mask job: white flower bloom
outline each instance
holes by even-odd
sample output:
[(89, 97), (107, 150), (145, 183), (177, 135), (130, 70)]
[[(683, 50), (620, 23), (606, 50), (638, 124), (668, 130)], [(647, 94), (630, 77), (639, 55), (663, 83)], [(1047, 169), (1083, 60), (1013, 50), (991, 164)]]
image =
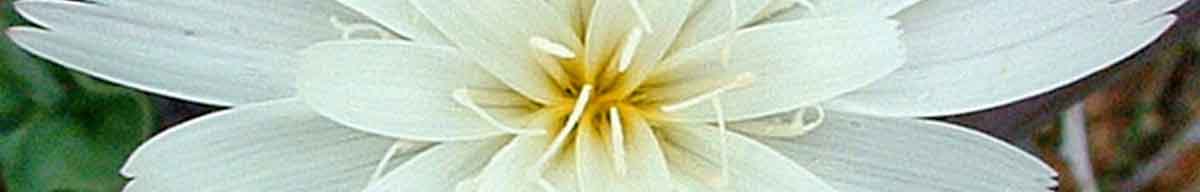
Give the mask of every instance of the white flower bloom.
[(97, 77), (155, 93), (232, 108), (179, 125), (147, 142), (131, 156), (122, 174), (133, 178), (126, 191), (799, 191), (1047, 191), (1056, 185), (1056, 173), (1040, 160), (1002, 142), (966, 128), (917, 118), (958, 114), (1002, 105), (1059, 87), (1115, 63), (1151, 42), (1175, 20), (1167, 13), (1185, 0), (1061, 0), (1057, 1), (911, 0), (558, 0), (536, 1), (488, 0), (216, 0), (212, 1), (100, 0), (89, 2), (58, 0), (25, 0), (16, 2), (19, 13), (45, 28), (15, 27), (6, 31), (18, 44), (35, 54)]

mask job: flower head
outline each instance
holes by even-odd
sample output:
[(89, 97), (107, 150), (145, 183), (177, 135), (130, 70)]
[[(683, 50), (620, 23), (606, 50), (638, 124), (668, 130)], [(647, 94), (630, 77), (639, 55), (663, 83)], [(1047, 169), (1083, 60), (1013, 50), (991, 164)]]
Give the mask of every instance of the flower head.
[[(127, 191), (219, 190), (518, 191), (1046, 191), (1055, 184), (1053, 171), (1035, 158), (997, 140), (959, 126), (916, 119), (986, 109), (1051, 89), (1100, 69), (1149, 42), (1174, 21), (1166, 12), (1182, 0), (1141, 0), (1121, 2), (1059, 1), (1032, 8), (1030, 2), (760, 0), (558, 0), (544, 1), (396, 0), (175, 2), (145, 1), (101, 1), (87, 3), (53, 0), (18, 1), (21, 13), (49, 29), (11, 28), (8, 34), (30, 51), (93, 75), (149, 91), (234, 108), (180, 125), (148, 142), (131, 159), (123, 173), (134, 178)], [(213, 16), (239, 18), (217, 23)], [(169, 162), (193, 162), (183, 167)]]

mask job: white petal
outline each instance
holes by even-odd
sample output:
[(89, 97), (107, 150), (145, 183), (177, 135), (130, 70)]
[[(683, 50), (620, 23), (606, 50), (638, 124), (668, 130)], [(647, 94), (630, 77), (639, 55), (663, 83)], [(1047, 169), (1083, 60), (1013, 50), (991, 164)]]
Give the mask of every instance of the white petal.
[[(895, 22), (873, 17), (854, 17), (850, 18), (820, 18), (765, 25), (741, 31), (731, 48), (730, 63), (723, 66), (721, 59), (722, 50), (725, 46), (725, 41), (718, 37), (700, 44), (668, 59), (665, 64), (677, 67), (661, 71), (644, 89), (648, 95), (669, 103), (702, 94), (735, 81), (733, 76), (750, 77), (750, 81), (744, 87), (725, 92), (720, 95), (730, 120), (744, 120), (792, 110), (826, 100), (866, 85), (899, 67), (904, 61), (904, 49), (898, 39), (899, 31), (895, 29)], [(691, 107), (674, 114), (683, 119), (699, 119), (712, 120), (716, 115), (707, 107)]]
[(675, 187), (675, 191), (688, 192), (721, 192), (719, 189), (715, 188), (705, 181), (707, 179), (711, 180), (712, 177), (705, 178), (701, 178), (697, 176), (693, 175), (685, 170), (680, 170), (685, 168), (676, 167), (672, 167), (671, 178), (674, 182)]
[[(572, 153), (562, 153), (559, 157), (555, 158), (549, 166), (550, 166), (546, 171), (544, 176), (549, 182), (553, 184), (554, 189), (561, 192), (581, 192), (577, 175), (576, 160), (577, 157)], [(570, 150), (575, 146), (567, 146), (564, 150)]]
[(546, 148), (550, 143), (550, 139), (545, 136), (522, 136), (513, 139), (493, 157), (492, 157), (487, 165), (479, 172), (480, 189), (487, 189), (494, 192), (515, 192), (534, 191), (541, 190), (536, 183), (541, 175), (536, 175), (533, 167), (537, 162), (538, 158), (545, 152)]
[(614, 158), (610, 155), (612, 145), (608, 142), (611, 133), (601, 134), (596, 127), (586, 126), (590, 124), (582, 124), (577, 133), (575, 146), (577, 158), (578, 181), (583, 191), (603, 192), (608, 191), (672, 191), (672, 181), (667, 162), (656, 137), (647, 122), (633, 113), (625, 113), (630, 118), (625, 125), (627, 142), (624, 146), (628, 152), (626, 159), (628, 166), (625, 175), (621, 174), (614, 162)]
[[(547, 147), (551, 144), (551, 138), (546, 136), (520, 136), (513, 139), (491, 159), (487, 166), (482, 169), (478, 176), (480, 189), (498, 192), (514, 191), (518, 192), (543, 190), (538, 183), (540, 179), (545, 179), (556, 189), (560, 191), (577, 191), (573, 154), (564, 153), (556, 158), (550, 160), (545, 170), (540, 170), (536, 167), (539, 159), (546, 151)], [(560, 126), (565, 117), (557, 116), (544, 116), (531, 119), (528, 124), (532, 127)]]
[(585, 30), (584, 26), (589, 20), (592, 8), (593, 8), (596, 0), (545, 0), (550, 4), (556, 9), (557, 9), (560, 15), (563, 16), (572, 27), (576, 33), (582, 35), (581, 33)]
[(258, 102), (292, 95), (292, 52), (317, 41), (339, 38), (341, 32), (330, 24), (330, 17), (337, 17), (347, 20), (361, 18), (335, 2), (323, 0), (281, 0), (251, 1), (233, 0), (199, 1), (104, 0), (93, 3), (59, 0), (23, 0), (15, 3), (19, 13), (47, 30), (25, 27), (11, 28), (7, 33), (17, 44), (38, 55), (72, 69), (81, 71), (100, 78), (155, 93), (215, 105), (231, 105)]
[(487, 1), (465, 0), (412, 0), (413, 4), (433, 22), (445, 35), (459, 47), (465, 57), (476, 61), (488, 71), (517, 91), (541, 103), (547, 103), (561, 98), (563, 94), (537, 63), (537, 53), (528, 43), (532, 37), (542, 37), (561, 44), (574, 50), (580, 50), (580, 42), (568, 23), (546, 2), (539, 0), (491, 0)]
[(841, 191), (979, 191), (983, 192), (1020, 191), (1048, 191), (1055, 186), (1056, 173), (1037, 158), (999, 140), (965, 128), (944, 123), (912, 119), (893, 119), (831, 112), (825, 125), (803, 136), (790, 138), (762, 138), (763, 142), (791, 158)]
[[(452, 48), (399, 41), (340, 41), (320, 44), (300, 52), (305, 62), (298, 87), (300, 96), (317, 111), (337, 121), (365, 131), (395, 137), (426, 141), (469, 140), (502, 134), (500, 130), (453, 98), (454, 92), (459, 89), (490, 90), (505, 92), (505, 87), (470, 60), (465, 59)], [(490, 112), (501, 120), (513, 119), (518, 115), (527, 113), (532, 109), (519, 107), (501, 107)], [(519, 100), (521, 96), (514, 94), (497, 94), (496, 97), (514, 97)]]
[(369, 185), (364, 191), (371, 192), (402, 192), (427, 191), (432, 192), (453, 191), (461, 183), (467, 181), (477, 174), (487, 164), (489, 159), (509, 141), (511, 137), (493, 137), (487, 139), (472, 141), (440, 143), (419, 154), (390, 172), (378, 181)]
[(886, 17), (894, 15), (920, 1), (927, 1), (925, 0), (857, 0), (853, 1), (843, 0), (809, 0), (814, 7), (811, 14), (814, 16), (841, 16), (863, 14), (872, 14)]
[(827, 183), (805, 168), (765, 145), (752, 139), (733, 132), (727, 133), (727, 146), (720, 146), (721, 135), (715, 128), (704, 125), (694, 125), (690, 126), (674, 126), (661, 129), (663, 136), (663, 148), (672, 171), (683, 174), (671, 175), (675, 177), (691, 177), (691, 179), (677, 179), (682, 186), (704, 188), (695, 184), (702, 183), (710, 189), (720, 189), (722, 162), (720, 155), (723, 147), (728, 158), (728, 164), (724, 165), (730, 177), (726, 178), (727, 190), (713, 190), (717, 191), (802, 191), (811, 192), (834, 191)]
[[(396, 140), (362, 133), (322, 118), (297, 101), (289, 99), (241, 106), (202, 117), (172, 128), (148, 141), (133, 153), (121, 173), (134, 179), (124, 189), (129, 192), (172, 191), (354, 191), (362, 189), (366, 186), (377, 163)], [(414, 147), (409, 150), (401, 151), (390, 161), (397, 164), (411, 157), (419, 147)]]
[[(736, 28), (740, 28), (757, 17), (768, 5), (773, 0), (706, 0), (694, 2), (697, 4), (702, 4), (694, 14), (689, 18), (672, 47), (676, 50), (690, 47), (705, 40), (727, 33)], [(730, 19), (730, 1), (736, 1), (736, 18)], [(735, 24), (730, 24), (730, 21), (735, 21)]]
[(451, 45), (448, 39), (423, 15), (407, 0), (337, 0), (341, 3), (373, 19), (389, 29), (414, 41), (439, 45)]
[(834, 101), (830, 106), (842, 110), (890, 116), (937, 116), (957, 114), (981, 110), (1013, 102), (1063, 86), (1109, 66), (1134, 53), (1151, 42), (1171, 25), (1176, 17), (1163, 14), (1186, 1), (1180, 0), (1138, 0), (1117, 2), (1082, 0), (1060, 1), (985, 1), (929, 0), (918, 4), (897, 16), (906, 32), (902, 38), (909, 47), (910, 62), (898, 71), (872, 85)]
[[(596, 1), (590, 20), (586, 37), (587, 47), (587, 53), (586, 58), (589, 64), (597, 69), (606, 65), (618, 49), (625, 37), (635, 28), (645, 28), (634, 10), (634, 6), (627, 0), (609, 0), (607, 1)], [(678, 34), (680, 29), (687, 19), (691, 1), (683, 0), (637, 0), (638, 6), (648, 20), (650, 29), (641, 29), (646, 33), (637, 47), (636, 55), (632, 59), (635, 66), (651, 66), (646, 64), (655, 63), (662, 58)], [(635, 69), (630, 71), (650, 71)]]

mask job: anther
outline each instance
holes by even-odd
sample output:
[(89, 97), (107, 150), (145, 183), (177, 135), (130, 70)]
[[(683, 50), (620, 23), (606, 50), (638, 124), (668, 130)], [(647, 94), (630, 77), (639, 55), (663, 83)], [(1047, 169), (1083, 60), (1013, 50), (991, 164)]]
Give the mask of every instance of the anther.
[(622, 120), (618, 108), (614, 107), (609, 107), (609, 115), (611, 138), (612, 157), (615, 163), (616, 170), (620, 176), (625, 176), (628, 171), (626, 159), (626, 151), (624, 147), (624, 140)]
[(518, 135), (542, 135), (546, 134), (546, 130), (526, 130), (513, 128), (506, 125), (495, 118), (471, 99), (469, 90), (464, 88), (462, 89), (458, 89), (453, 92), (453, 97), (456, 101), (474, 112), (486, 121), (502, 131)]

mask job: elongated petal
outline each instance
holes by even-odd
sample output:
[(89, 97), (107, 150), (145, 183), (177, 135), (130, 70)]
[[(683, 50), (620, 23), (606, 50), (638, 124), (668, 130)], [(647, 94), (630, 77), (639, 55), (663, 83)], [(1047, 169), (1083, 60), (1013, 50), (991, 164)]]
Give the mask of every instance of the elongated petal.
[(580, 50), (580, 42), (565, 19), (544, 1), (514, 0), (491, 0), (487, 1), (467, 0), (412, 0), (411, 2), (423, 13), (452, 41), (457, 45), (464, 56), (477, 62), (485, 69), (517, 91), (541, 103), (556, 101), (563, 94), (537, 63), (537, 53), (533, 47), (528, 46), (531, 38), (540, 37), (562, 44), (574, 50)]
[(440, 143), (417, 155), (407, 162), (392, 170), (378, 181), (370, 184), (364, 191), (369, 192), (377, 192), (448, 191), (454, 191), (462, 182), (468, 182), (487, 164), (489, 159), (509, 141), (511, 137), (493, 137), (485, 139), (473, 141)]
[[(769, 147), (750, 138), (731, 132), (726, 134), (726, 144), (722, 146), (721, 135), (715, 128), (704, 125), (693, 125), (691, 126), (675, 126), (662, 129), (665, 153), (672, 171), (684, 174), (672, 177), (691, 177), (677, 180), (681, 186), (687, 188), (710, 189), (714, 191), (796, 191), (829, 192), (835, 190), (824, 181), (804, 167)], [(723, 150), (726, 154), (728, 164), (721, 165), (723, 161), (720, 155)], [(722, 168), (727, 169), (729, 177), (722, 180)], [(727, 186), (720, 188), (722, 182)]]
[(293, 66), (292, 52), (314, 42), (339, 38), (341, 32), (330, 23), (331, 16), (349, 21), (361, 18), (335, 2), (323, 0), (277, 0), (255, 1), (227, 0), (203, 1), (101, 0), (94, 3), (60, 0), (25, 0), (14, 3), (19, 12), (34, 23), (47, 28), (18, 27), (9, 29), (7, 33), (17, 44), (40, 56), (73, 69), (110, 81), (159, 94), (215, 105), (230, 105), (250, 103), (291, 96), (294, 92), (291, 86)]
[[(673, 48), (677, 50), (690, 47), (705, 40), (727, 33), (735, 29), (738, 29), (747, 24), (760, 15), (772, 0), (707, 0), (694, 2), (697, 4), (701, 4), (697, 11), (687, 21), (674, 43)], [(730, 18), (732, 6), (730, 1), (735, 1), (736, 13), (735, 18)]]
[(594, 7), (595, 0), (547, 0), (547, 2), (557, 10), (572, 27), (578, 36), (582, 36), (585, 29), (585, 25), (589, 20), (592, 8)]
[(978, 191), (982, 192), (1019, 191), (1048, 191), (1055, 186), (1056, 173), (1037, 158), (999, 140), (965, 128), (944, 123), (923, 120), (883, 118), (832, 112), (824, 125), (803, 136), (790, 138), (761, 138), (764, 143), (786, 155), (828, 182), (838, 190), (847, 192), (866, 191)]
[(1138, 0), (1117, 2), (1080, 0), (1062, 1), (984, 1), (928, 0), (920, 3), (895, 17), (902, 21), (905, 34), (902, 38), (910, 49), (910, 62), (897, 72), (874, 84), (836, 100), (829, 106), (844, 110), (888, 116), (938, 116), (965, 113), (1010, 103), (1060, 87), (1109, 66), (1130, 55), (1151, 42), (1171, 25), (1175, 17), (1163, 13), (1180, 5), (1184, 0)]
[(543, 136), (529, 136), (527, 137), (517, 137), (513, 139), (500, 150), (479, 173), (480, 189), (488, 189), (488, 191), (501, 192), (518, 192), (542, 190), (537, 184), (540, 175), (537, 175), (534, 167), (539, 157), (545, 152), (546, 148), (550, 143), (550, 138)]
[(337, 0), (341, 3), (375, 20), (382, 25), (395, 32), (414, 41), (424, 43), (429, 43), (439, 45), (451, 45), (448, 39), (421, 13), (416, 9), (410, 1), (406, 0)]
[[(637, 66), (653, 66), (645, 64), (658, 62), (670, 47), (689, 15), (690, 0), (639, 0), (636, 7), (627, 0), (608, 0), (595, 3), (586, 37), (587, 47), (587, 60), (590, 65), (595, 67), (604, 66), (613, 56), (627, 35), (636, 28), (641, 28), (646, 34), (638, 45), (632, 61)], [(643, 11), (646, 21), (641, 21), (635, 11)], [(646, 70), (632, 69), (631, 71), (650, 71)], [(650, 22), (645, 25), (641, 22)], [(645, 29), (648, 25), (649, 29)]]
[[(656, 137), (645, 120), (638, 118), (632, 118), (627, 122), (625, 137), (628, 142), (621, 146), (628, 150), (628, 155), (623, 157), (628, 166), (623, 171), (616, 164), (611, 153), (613, 145), (607, 141), (613, 136), (609, 133), (602, 134), (594, 127), (580, 127), (576, 140), (578, 180), (582, 191), (593, 191), (597, 192), (612, 191), (672, 191), (673, 187), (670, 172), (667, 162)], [(636, 117), (631, 112), (628, 117)]]
[(687, 168), (673, 167), (671, 169), (672, 178), (676, 191), (699, 192), (719, 192), (721, 191), (713, 186), (718, 181), (714, 179), (715, 177), (700, 175), (693, 175), (694, 172), (690, 172), (686, 170), (681, 170)]
[[(453, 48), (410, 43), (403, 41), (342, 41), (321, 44), (305, 50), (301, 54), (305, 62), (298, 87), (301, 97), (319, 112), (337, 121), (365, 131), (390, 136), (418, 140), (436, 141), (477, 139), (502, 134), (498, 128), (454, 98), (455, 91), (460, 89), (505, 91), (504, 86), (471, 61), (463, 58)], [(500, 120), (514, 119), (519, 115), (527, 113), (531, 109), (515, 106), (497, 108), (489, 112)], [(497, 94), (492, 96), (520, 100), (521, 96), (513, 94)]]
[(813, 16), (840, 16), (866, 14), (888, 17), (892, 16), (922, 0), (859, 0), (855, 1), (837, 0), (809, 0), (814, 7), (810, 14)]
[[(396, 140), (362, 133), (325, 119), (310, 110), (302, 103), (291, 99), (241, 106), (199, 118), (170, 129), (146, 142), (132, 155), (123, 169), (121, 174), (134, 178), (124, 189), (129, 192), (186, 191), (356, 191), (365, 188), (378, 162)], [(413, 147), (399, 152), (390, 162), (403, 162), (412, 156), (419, 147)]]
[[(745, 85), (720, 94), (730, 120), (744, 120), (792, 110), (826, 100), (866, 85), (899, 67), (904, 61), (904, 49), (898, 39), (899, 31), (895, 29), (895, 22), (873, 17), (853, 17), (849, 18), (820, 18), (765, 25), (739, 32), (737, 40), (731, 47), (729, 64), (721, 64), (722, 49), (727, 45), (720, 37), (700, 44), (668, 59), (665, 64), (676, 67), (664, 70), (658, 75), (653, 77), (645, 89), (652, 100), (661, 100), (670, 103), (690, 98), (734, 84)], [(675, 114), (683, 119), (713, 120), (716, 116), (712, 109), (702, 105), (683, 109)]]
[[(567, 153), (561, 154), (547, 163), (547, 168), (543, 170), (536, 167), (539, 159), (546, 151), (551, 142), (551, 138), (544, 136), (529, 136), (527, 137), (516, 137), (492, 157), (487, 166), (482, 169), (477, 178), (478, 182), (478, 188), (498, 192), (510, 192), (539, 191), (544, 189), (537, 182), (542, 179), (550, 183), (554, 189), (561, 191), (579, 191), (576, 182), (573, 154)], [(542, 116), (534, 118), (529, 121), (530, 127), (547, 127), (560, 126), (566, 117), (556, 116)]]

